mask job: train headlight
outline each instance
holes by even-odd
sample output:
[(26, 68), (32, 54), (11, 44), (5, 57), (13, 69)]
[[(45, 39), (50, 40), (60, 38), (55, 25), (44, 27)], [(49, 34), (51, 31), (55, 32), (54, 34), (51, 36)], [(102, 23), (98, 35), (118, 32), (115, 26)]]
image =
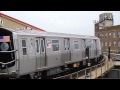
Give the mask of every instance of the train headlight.
[(2, 51), (6, 51), (10, 48), (9, 47), (8, 43), (1, 43), (0, 48)]

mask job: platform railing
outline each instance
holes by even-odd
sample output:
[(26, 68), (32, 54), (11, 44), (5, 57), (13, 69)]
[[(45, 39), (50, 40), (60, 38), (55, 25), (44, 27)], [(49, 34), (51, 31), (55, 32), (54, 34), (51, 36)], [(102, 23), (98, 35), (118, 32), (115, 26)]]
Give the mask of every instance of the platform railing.
[[(103, 62), (94, 66), (89, 67), (85, 69), (75, 72), (74, 73), (63, 76), (57, 77), (52, 79), (69, 79), (67, 78), (72, 79), (96, 79), (100, 76), (105, 75), (103, 74), (107, 72), (112, 68), (113, 68), (115, 64), (114, 60), (110, 59), (111, 60), (106, 60)], [(104, 59), (106, 59), (105, 57)]]

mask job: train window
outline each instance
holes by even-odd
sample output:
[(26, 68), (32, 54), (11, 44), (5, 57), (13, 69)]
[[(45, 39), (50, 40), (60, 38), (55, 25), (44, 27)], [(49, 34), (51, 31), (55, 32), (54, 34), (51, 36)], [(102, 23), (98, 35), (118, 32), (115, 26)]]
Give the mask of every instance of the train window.
[(52, 43), (59, 43), (59, 41), (57, 40), (52, 40)]
[(26, 47), (26, 40), (22, 40), (22, 47)]
[(64, 50), (66, 50), (66, 39), (64, 39)]
[(57, 40), (52, 40), (52, 43), (53, 51), (59, 51), (59, 41)]
[(22, 45), (23, 55), (27, 55), (27, 51), (26, 40), (22, 40)]
[(82, 48), (83, 49), (85, 49), (86, 45), (85, 43), (85, 39), (82, 39), (82, 44), (81, 42)]
[(36, 50), (38, 54), (39, 52), (39, 40), (36, 40)]
[(23, 48), (23, 55), (27, 55), (27, 49), (25, 48)]
[(79, 46), (78, 41), (74, 41), (74, 47), (75, 49), (79, 49)]
[(44, 40), (41, 40), (41, 47), (43, 53), (44, 51)]
[(92, 48), (93, 44), (93, 40), (88, 40), (88, 44), (89, 48)]
[(70, 46), (70, 42), (68, 38), (67, 41), (67, 45), (69, 51)]

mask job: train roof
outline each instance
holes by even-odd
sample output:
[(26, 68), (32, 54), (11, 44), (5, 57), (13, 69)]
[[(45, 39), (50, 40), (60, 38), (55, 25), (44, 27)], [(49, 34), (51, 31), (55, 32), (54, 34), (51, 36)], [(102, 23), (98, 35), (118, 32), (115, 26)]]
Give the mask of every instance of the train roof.
[(45, 36), (58, 37), (66, 37), (79, 38), (84, 38), (95, 39), (99, 39), (97, 37), (93, 36), (83, 35), (69, 34), (63, 33), (49, 32), (43, 32), (36, 30), (22, 29), (18, 29), (14, 28), (16, 29), (8, 28), (3, 28), (3, 29), (16, 33), (18, 35), (30, 35), (41, 36)]

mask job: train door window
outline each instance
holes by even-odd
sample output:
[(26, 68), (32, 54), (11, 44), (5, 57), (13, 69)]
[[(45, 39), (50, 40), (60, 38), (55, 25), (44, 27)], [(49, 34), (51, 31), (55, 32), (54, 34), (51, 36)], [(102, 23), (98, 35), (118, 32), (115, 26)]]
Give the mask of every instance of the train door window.
[(64, 50), (69, 50), (69, 40), (68, 39), (64, 39)]
[(64, 50), (66, 50), (66, 39), (64, 39)]
[(27, 50), (26, 39), (22, 39), (22, 45), (23, 55), (27, 55)]
[(67, 40), (67, 45), (68, 51), (70, 48), (70, 42), (68, 38)]
[(78, 41), (74, 41), (74, 47), (75, 49), (79, 49), (79, 46)]
[(41, 48), (43, 53), (45, 51), (44, 48), (45, 50), (44, 45), (44, 40), (41, 40)]
[(36, 40), (36, 52), (39, 53), (40, 52), (39, 47), (39, 40)]
[(52, 40), (52, 43), (53, 51), (59, 51), (59, 40)]
[(82, 49), (85, 49), (86, 45), (85, 43), (85, 39), (82, 39)]
[(88, 45), (90, 49), (92, 48), (93, 40), (88, 40)]

